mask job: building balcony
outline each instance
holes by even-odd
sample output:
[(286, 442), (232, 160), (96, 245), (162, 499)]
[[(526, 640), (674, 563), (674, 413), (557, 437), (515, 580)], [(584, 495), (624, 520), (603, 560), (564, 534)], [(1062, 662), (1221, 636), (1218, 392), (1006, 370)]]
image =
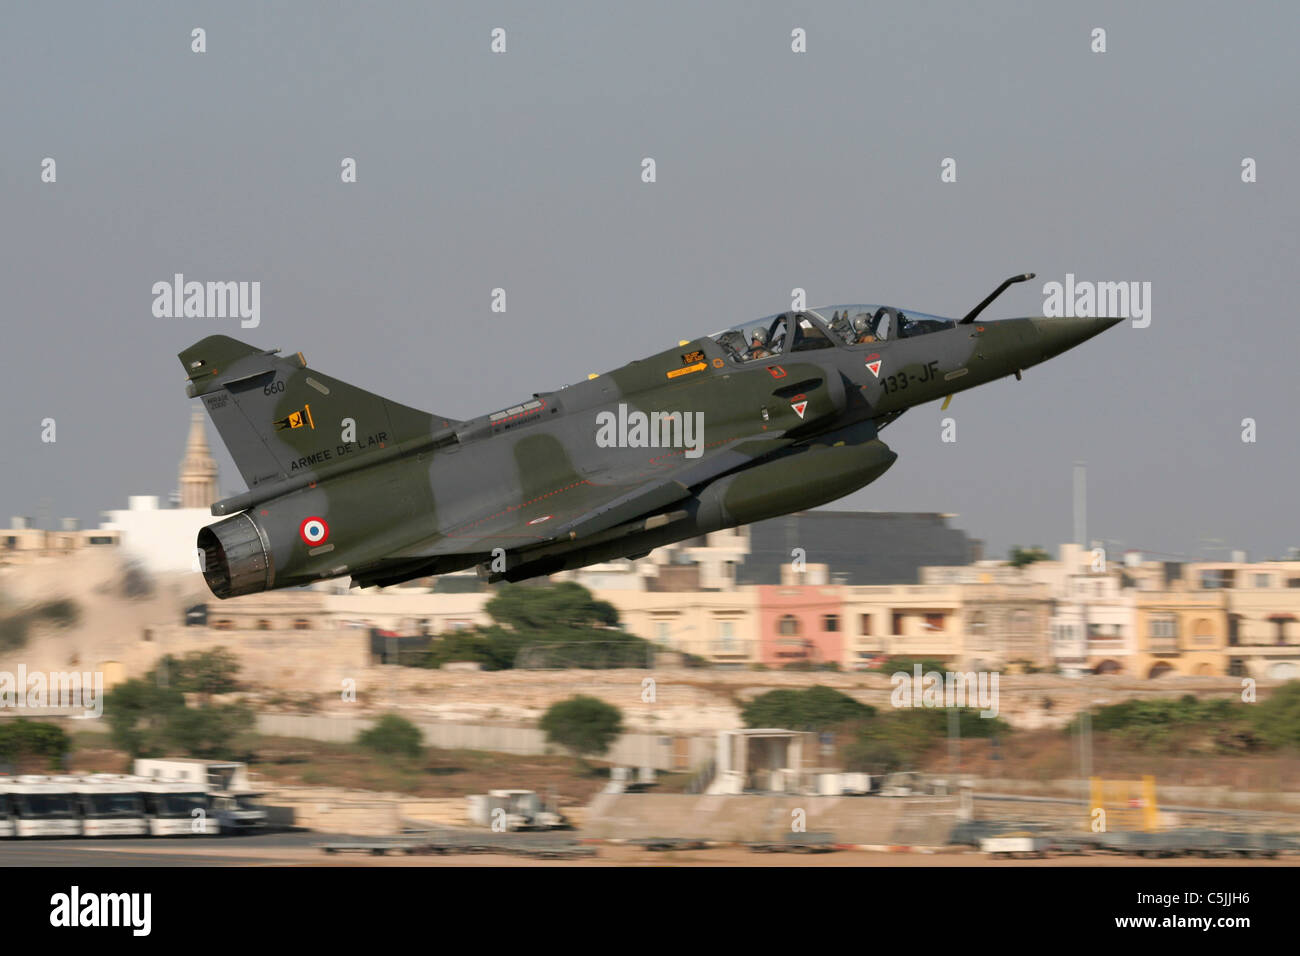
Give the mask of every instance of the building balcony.
[(886, 643), (883, 638), (863, 637), (858, 637), (851, 640), (851, 648), (853, 651), (879, 654), (885, 653), (886, 649)]
[(1122, 648), (1126, 643), (1126, 638), (1119, 636), (1108, 635), (1106, 636), (1089, 636), (1087, 643), (1090, 648), (1102, 650), (1109, 650), (1117, 648)]
[(929, 656), (946, 657), (955, 655), (961, 646), (961, 642), (957, 636), (940, 638), (904, 637), (896, 637), (892, 639), (888, 653), (893, 656), (915, 658)]
[(1252, 657), (1293, 657), (1300, 656), (1300, 643), (1284, 644), (1273, 644), (1254, 643), (1232, 645), (1222, 648), (1222, 652), (1233, 656)]

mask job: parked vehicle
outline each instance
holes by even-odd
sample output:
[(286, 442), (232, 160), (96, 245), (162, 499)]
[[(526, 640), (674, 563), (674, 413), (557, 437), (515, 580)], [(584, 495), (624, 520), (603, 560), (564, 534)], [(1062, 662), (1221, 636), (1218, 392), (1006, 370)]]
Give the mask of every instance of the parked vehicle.
[(265, 809), (252, 801), (261, 794), (218, 792), (211, 794), (212, 816), (222, 834), (255, 830), (265, 828), (268, 822), (268, 815)]
[(43, 776), (23, 775), (4, 785), (11, 803), (14, 836), (20, 838), (70, 836), (80, 835), (82, 826), (77, 797), (68, 778), (51, 778)]
[(11, 797), (7, 788), (7, 782), (0, 780), (0, 839), (12, 837), (15, 835), (14, 828), (14, 818)]
[(212, 815), (209, 795), (206, 791), (188, 783), (170, 783), (150, 780), (141, 782), (139, 786), (145, 804), (149, 835), (154, 836), (198, 835), (214, 835), (219, 833), (219, 825)]
[(127, 836), (143, 836), (149, 833), (144, 800), (138, 784), (130, 778), (117, 775), (91, 775), (77, 780), (72, 784), (82, 822), (82, 835), (88, 837)]

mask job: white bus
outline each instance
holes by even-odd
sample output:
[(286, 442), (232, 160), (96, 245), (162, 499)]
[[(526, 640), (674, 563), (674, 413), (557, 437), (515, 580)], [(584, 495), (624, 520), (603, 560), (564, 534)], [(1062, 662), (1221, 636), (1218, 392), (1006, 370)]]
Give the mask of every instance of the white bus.
[(14, 820), (12, 808), (12, 800), (10, 794), (9, 783), (7, 779), (0, 779), (0, 839), (13, 837), (15, 833)]
[(41, 776), (22, 775), (5, 784), (13, 821), (13, 835), (20, 838), (35, 837), (78, 836), (81, 832), (81, 822), (77, 794), (73, 792), (71, 778), (53, 778)]
[(87, 837), (126, 836), (143, 836), (149, 834), (144, 799), (140, 791), (140, 783), (128, 777), (108, 774), (95, 774), (80, 778), (73, 784), (73, 792), (77, 794), (83, 835)]
[(214, 817), (206, 788), (189, 783), (171, 783), (148, 780), (136, 784), (144, 800), (149, 835), (156, 836), (189, 835), (216, 835), (220, 830)]

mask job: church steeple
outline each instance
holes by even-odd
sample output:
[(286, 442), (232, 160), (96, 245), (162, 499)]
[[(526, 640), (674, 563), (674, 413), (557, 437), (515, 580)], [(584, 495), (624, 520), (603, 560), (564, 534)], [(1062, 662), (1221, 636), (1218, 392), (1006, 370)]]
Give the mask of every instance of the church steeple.
[(204, 411), (196, 408), (193, 412), (184, 456), (181, 461), (179, 474), (180, 486), (180, 507), (185, 508), (199, 508), (208, 509), (219, 497), (217, 478), (217, 464), (210, 451), (206, 438)]

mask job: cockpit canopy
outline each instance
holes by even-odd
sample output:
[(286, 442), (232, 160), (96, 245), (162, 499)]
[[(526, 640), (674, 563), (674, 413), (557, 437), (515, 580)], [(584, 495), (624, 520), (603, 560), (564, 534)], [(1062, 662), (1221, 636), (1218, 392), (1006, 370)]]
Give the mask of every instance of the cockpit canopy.
[(786, 312), (741, 324), (710, 336), (735, 362), (744, 363), (781, 354), (830, 348), (840, 345), (851, 347), (908, 338), (955, 327), (954, 320), (922, 313), (875, 305), (839, 305), (796, 312)]

